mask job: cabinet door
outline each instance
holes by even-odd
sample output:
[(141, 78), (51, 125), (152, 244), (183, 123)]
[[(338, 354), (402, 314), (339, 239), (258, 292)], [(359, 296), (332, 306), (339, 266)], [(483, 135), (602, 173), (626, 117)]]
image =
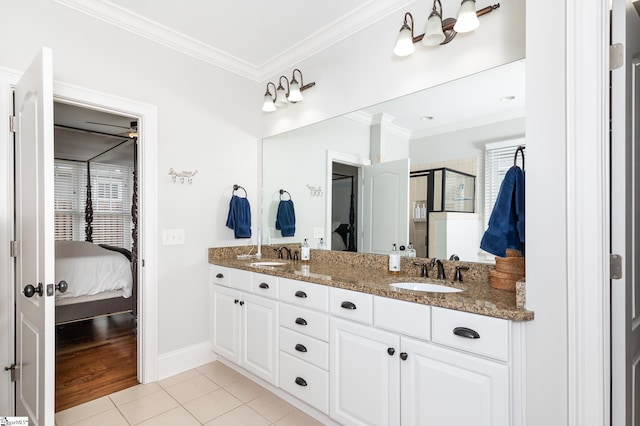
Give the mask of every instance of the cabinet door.
[(242, 356), (241, 365), (251, 372), (272, 384), (277, 385), (277, 347), (278, 339), (277, 335), (278, 325), (277, 314), (278, 310), (276, 301), (249, 294), (243, 294), (240, 310), (242, 318)]
[(398, 425), (400, 420), (399, 363), (399, 336), (347, 321), (332, 318), (330, 328), (331, 365), (330, 402), (330, 416), (340, 423), (350, 425)]
[(509, 378), (508, 367), (504, 364), (487, 360), (411, 339), (402, 338), (402, 358), (407, 358), (401, 362), (401, 398), (402, 404), (401, 415), (402, 425), (493, 426), (507, 426), (509, 422)]
[(240, 312), (238, 308), (240, 300), (240, 292), (220, 286), (214, 285), (212, 293), (212, 315), (211, 334), (212, 350), (221, 356), (237, 364), (240, 360)]

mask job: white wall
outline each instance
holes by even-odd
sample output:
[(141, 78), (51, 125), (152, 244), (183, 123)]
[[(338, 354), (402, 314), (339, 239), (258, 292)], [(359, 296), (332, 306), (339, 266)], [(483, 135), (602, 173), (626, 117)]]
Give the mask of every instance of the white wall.
[[(163, 354), (204, 342), (209, 338), (209, 308), (208, 297), (209, 269), (207, 260), (207, 247), (243, 243), (247, 241), (234, 241), (232, 231), (224, 227), (232, 185), (238, 183), (246, 188), (253, 206), (257, 206), (257, 153), (260, 94), (261, 86), (224, 71), (47, 0), (3, 1), (0, 29), (0, 66), (22, 71), (43, 44), (53, 49), (55, 80), (155, 105), (158, 110), (158, 229), (150, 231), (159, 233), (166, 228), (181, 228), (185, 230), (187, 244), (178, 246), (158, 246), (158, 252), (159, 352)], [(170, 167), (179, 170), (199, 170), (192, 185), (172, 184), (167, 173)], [(258, 216), (258, 208), (253, 208), (254, 229)]]

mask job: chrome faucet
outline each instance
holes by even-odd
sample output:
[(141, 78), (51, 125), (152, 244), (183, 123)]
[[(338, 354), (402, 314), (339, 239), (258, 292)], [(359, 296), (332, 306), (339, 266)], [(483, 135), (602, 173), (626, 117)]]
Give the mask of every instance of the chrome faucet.
[(285, 250), (287, 253), (287, 260), (291, 260), (292, 258), (291, 251), (288, 247), (284, 246), (282, 246), (273, 250), (278, 253), (278, 259), (283, 259), (283, 255), (282, 251)]
[(433, 267), (434, 265), (437, 266), (437, 279), (446, 279), (445, 274), (444, 267), (441, 260), (436, 258), (432, 258), (434, 259), (431, 259), (430, 266)]
[(428, 277), (428, 264), (424, 262), (413, 262), (413, 264), (417, 266), (421, 266), (421, 277)]

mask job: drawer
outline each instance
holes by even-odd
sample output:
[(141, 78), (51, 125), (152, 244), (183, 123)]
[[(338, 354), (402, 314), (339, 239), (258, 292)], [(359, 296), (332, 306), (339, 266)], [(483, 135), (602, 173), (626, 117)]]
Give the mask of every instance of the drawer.
[(373, 324), (373, 296), (369, 294), (348, 290), (337, 288), (329, 288), (329, 310), (332, 315), (368, 324)]
[(211, 265), (211, 278), (212, 284), (215, 284), (229, 287), (230, 277), (230, 269), (226, 267), (215, 265)]
[(296, 305), (305, 307), (321, 311), (328, 312), (328, 287), (322, 285), (289, 279), (285, 278), (281, 278), (279, 282), (279, 296), (280, 300)]
[(322, 412), (328, 415), (329, 383), (329, 377), (328, 372), (280, 351), (280, 387), (294, 396)]
[(265, 274), (253, 273), (252, 278), (252, 292), (258, 295), (266, 297), (273, 299), (277, 299), (278, 295), (278, 277), (273, 276)]
[(442, 308), (432, 307), (432, 341), (440, 344), (505, 361), (509, 360), (509, 344), (510, 322), (507, 320)]
[(431, 337), (431, 307), (427, 305), (415, 303), (389, 298), (375, 296), (373, 301), (374, 309), (374, 325), (379, 328), (383, 328), (394, 332), (428, 341)]
[(230, 269), (230, 279), (229, 286), (236, 289), (247, 292), (251, 291), (252, 272), (243, 270), (235, 269)]
[(298, 332), (324, 341), (328, 341), (329, 333), (329, 321), (328, 314), (323, 313), (302, 308), (284, 303), (280, 303), (280, 313), (279, 315), (280, 325), (287, 328)]
[(329, 354), (328, 343), (300, 333), (281, 327), (280, 330), (280, 337), (279, 348), (280, 350), (325, 370), (328, 370), (329, 364)]

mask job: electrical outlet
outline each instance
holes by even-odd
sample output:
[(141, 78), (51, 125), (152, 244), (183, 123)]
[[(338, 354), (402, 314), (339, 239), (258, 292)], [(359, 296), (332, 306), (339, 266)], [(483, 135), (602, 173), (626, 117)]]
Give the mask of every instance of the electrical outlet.
[(313, 236), (315, 238), (324, 238), (324, 228), (322, 227), (314, 227)]
[(184, 229), (164, 229), (162, 232), (162, 239), (163, 245), (180, 245), (185, 244), (185, 233)]

